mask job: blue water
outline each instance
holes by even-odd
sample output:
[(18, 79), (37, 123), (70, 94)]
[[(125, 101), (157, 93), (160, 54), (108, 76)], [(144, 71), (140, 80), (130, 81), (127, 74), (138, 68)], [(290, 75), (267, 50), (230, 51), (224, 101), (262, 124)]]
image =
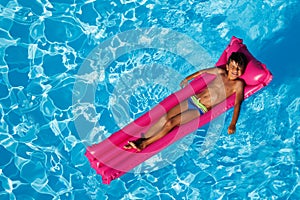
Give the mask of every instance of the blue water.
[[(299, 0), (233, 1), (180, 1), (122, 0), (118, 1), (44, 0), (40, 1), (16, 0), (0, 0), (0, 194), (0, 199), (44, 199), (215, 199), (300, 199), (300, 114), (300, 69), (299, 53), (300, 39), (300, 4)], [(254, 55), (267, 65), (275, 77), (271, 84), (244, 102), (236, 134), (228, 137), (226, 130), (232, 114), (232, 109), (220, 118), (225, 119), (205, 126), (165, 151), (143, 167), (139, 167), (108, 185), (102, 184), (101, 179), (90, 166), (84, 155), (86, 145), (100, 141), (142, 114), (179, 87), (181, 79), (200, 68), (212, 66), (228, 43), (232, 35), (242, 38)], [(93, 99), (76, 101), (77, 97), (86, 92), (86, 86), (95, 83)], [(95, 49), (109, 40), (110, 49), (101, 56), (95, 54)], [(154, 31), (145, 37), (134, 38), (134, 34), (143, 28)], [(200, 48), (194, 56), (188, 57), (197, 44)], [(127, 44), (141, 45), (141, 48), (123, 48)], [(185, 36), (191, 40), (176, 40), (176, 35)], [(77, 123), (78, 119), (85, 119), (87, 125)], [(116, 57), (120, 50), (124, 53)], [(166, 32), (154, 32), (162, 29)], [(158, 42), (164, 40), (164, 44)]]

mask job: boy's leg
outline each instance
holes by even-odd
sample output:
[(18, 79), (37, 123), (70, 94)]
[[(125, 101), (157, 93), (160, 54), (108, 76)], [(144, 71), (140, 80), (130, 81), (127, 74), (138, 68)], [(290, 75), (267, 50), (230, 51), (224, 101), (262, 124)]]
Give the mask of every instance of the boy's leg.
[(186, 99), (185, 101), (184, 101), (173, 108), (158, 120), (144, 135), (145, 138), (149, 138), (153, 136), (157, 133), (161, 131), (161, 130), (164, 126), (168, 120), (183, 112), (185, 112), (188, 108), (188, 104)]
[(172, 130), (173, 128), (182, 124), (184, 124), (191, 121), (196, 118), (200, 116), (200, 114), (198, 110), (188, 110), (168, 120), (163, 127), (160, 132), (149, 138), (142, 141), (138, 148), (141, 149), (142, 149), (149, 145), (158, 140), (164, 136)]
[[(160, 118), (158, 122), (151, 127), (147, 132), (147, 133), (142, 136), (145, 138), (141, 138), (135, 141), (128, 141), (128, 145), (127, 143), (124, 147), (126, 149), (136, 148), (135, 149), (141, 150), (146, 147), (145, 144), (148, 145), (152, 143), (151, 141), (157, 140), (162, 137), (164, 137), (160, 135), (164, 135), (167, 133), (163, 133), (167, 130), (166, 127), (167, 123), (172, 119), (180, 119), (181, 113), (185, 113), (191, 111), (195, 112), (194, 116), (195, 115), (193, 119), (198, 116), (199, 116), (199, 112), (196, 110), (188, 110), (188, 104), (186, 99), (185, 101), (184, 101), (173, 108), (167, 113), (162, 117)], [(186, 123), (184, 117), (189, 115), (185, 114), (183, 116), (183, 123)], [(171, 129), (166, 132), (169, 132), (172, 128)], [(155, 135), (159, 134), (158, 135), (158, 136)]]

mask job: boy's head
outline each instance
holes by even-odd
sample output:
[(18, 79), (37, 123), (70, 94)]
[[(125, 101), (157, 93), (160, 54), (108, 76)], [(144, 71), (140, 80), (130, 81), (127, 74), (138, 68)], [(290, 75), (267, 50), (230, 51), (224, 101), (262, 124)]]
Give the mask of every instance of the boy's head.
[(245, 68), (246, 68), (247, 63), (247, 59), (245, 55), (243, 53), (239, 52), (232, 52), (232, 53), (228, 59), (227, 64), (228, 65), (229, 65), (231, 61), (235, 61), (236, 64), (238, 64), (238, 66)]
[(247, 63), (247, 59), (245, 55), (243, 53), (239, 52), (233, 52), (228, 59), (226, 66), (226, 69), (228, 73), (231, 77), (233, 79), (235, 79), (242, 75), (244, 73)]

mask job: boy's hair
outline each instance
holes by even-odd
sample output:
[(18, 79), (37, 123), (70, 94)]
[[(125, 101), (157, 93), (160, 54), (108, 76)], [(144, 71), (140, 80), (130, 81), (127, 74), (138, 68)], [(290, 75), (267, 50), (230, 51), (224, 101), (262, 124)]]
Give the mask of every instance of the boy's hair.
[(247, 65), (247, 59), (245, 55), (243, 53), (239, 52), (233, 52), (228, 59), (227, 64), (228, 66), (231, 61), (235, 61), (239, 66), (243, 66), (245, 69)]

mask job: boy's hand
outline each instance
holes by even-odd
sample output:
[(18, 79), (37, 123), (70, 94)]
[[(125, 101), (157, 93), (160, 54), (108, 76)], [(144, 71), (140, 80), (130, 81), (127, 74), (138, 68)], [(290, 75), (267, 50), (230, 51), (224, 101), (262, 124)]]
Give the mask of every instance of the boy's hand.
[(236, 126), (234, 124), (230, 124), (228, 128), (228, 134), (232, 134), (235, 133), (236, 129)]
[(185, 78), (182, 82), (181, 80), (180, 86), (181, 88), (185, 87), (188, 83), (188, 82)]

